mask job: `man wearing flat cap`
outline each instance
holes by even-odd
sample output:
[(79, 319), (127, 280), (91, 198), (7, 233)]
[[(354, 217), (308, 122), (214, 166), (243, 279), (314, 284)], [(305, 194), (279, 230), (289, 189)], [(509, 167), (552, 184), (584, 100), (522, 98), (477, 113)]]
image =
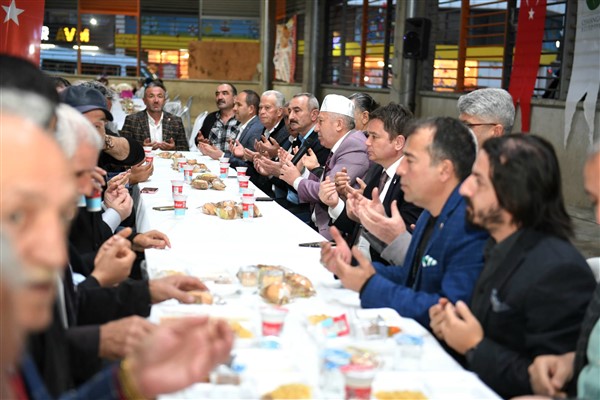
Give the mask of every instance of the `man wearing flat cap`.
[[(351, 180), (349, 184), (354, 185), (356, 178), (364, 176), (369, 166), (366, 144), (366, 138), (362, 132), (354, 130), (355, 125), (354, 118), (354, 106), (352, 101), (343, 96), (332, 94), (326, 96), (322, 104), (315, 129), (318, 134), (321, 145), (331, 150), (323, 171), (322, 179), (333, 181), (335, 174), (345, 168)], [(282, 166), (280, 178), (297, 190), (300, 202), (305, 203), (310, 203), (313, 210), (311, 218), (319, 233), (330, 240), (328, 206), (322, 203), (319, 198), (319, 188), (321, 179), (306, 170), (302, 175), (290, 161)]]

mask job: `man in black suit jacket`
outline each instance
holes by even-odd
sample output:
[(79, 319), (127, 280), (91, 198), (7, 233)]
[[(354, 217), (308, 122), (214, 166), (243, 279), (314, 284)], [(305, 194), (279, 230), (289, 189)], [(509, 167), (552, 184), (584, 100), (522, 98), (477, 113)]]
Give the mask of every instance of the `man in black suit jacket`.
[(144, 146), (152, 146), (153, 149), (187, 151), (189, 150), (184, 127), (181, 118), (167, 112), (163, 111), (166, 100), (166, 89), (163, 84), (157, 81), (153, 81), (148, 84), (144, 93), (144, 102), (146, 106), (146, 110), (127, 116), (122, 129), (120, 132), (122, 136), (132, 138)]
[(467, 368), (477, 373), (482, 380), (504, 398), (533, 393), (527, 369), (536, 356), (543, 354), (560, 354), (574, 350), (583, 317), (596, 285), (595, 280), (586, 262), (569, 241), (572, 231), (571, 221), (565, 209), (561, 191), (559, 164), (551, 144), (542, 138), (531, 135), (510, 135), (504, 137), (488, 139), (483, 145), (470, 175), (461, 186), (460, 193), (468, 200), (467, 217), (471, 222), (488, 230), (493, 240), (486, 252), (486, 263), (474, 290), (470, 308), (463, 302), (449, 303), (444, 299), (430, 308), (431, 328), (437, 337), (462, 356)]
[(361, 225), (360, 215), (355, 215), (351, 202), (346, 202), (342, 200), (350, 189), (347, 174), (342, 172), (337, 174), (334, 182), (328, 180), (322, 181), (320, 197), (323, 202), (329, 206), (329, 214), (333, 223), (345, 236), (351, 246), (356, 244), (363, 248), (368, 248), (372, 260), (388, 264), (392, 261), (382, 258), (380, 254), (385, 244), (385, 239), (399, 235), (401, 231), (396, 230), (415, 224), (420, 214), (422, 209), (404, 200), (404, 194), (400, 186), (400, 178), (396, 172), (402, 156), (405, 139), (403, 133), (413, 118), (412, 113), (406, 107), (393, 103), (377, 108), (371, 115), (367, 127), (368, 138), (366, 142), (369, 158), (373, 163), (364, 177), (363, 195), (368, 199), (373, 199), (372, 194), (375, 188), (377, 193), (376, 198), (383, 198), (383, 207), (387, 216), (392, 216), (392, 205), (394, 200), (402, 219), (393, 229), (387, 229), (385, 238), (380, 238), (370, 232)]
[[(286, 157), (292, 157), (292, 161), (297, 164), (301, 156), (311, 149), (316, 156), (320, 164), (324, 165), (331, 151), (321, 145), (318, 139), (318, 133), (314, 131), (319, 111), (319, 103), (315, 96), (309, 93), (300, 93), (293, 96), (288, 105), (288, 123), (290, 134), (285, 144), (288, 146)], [(269, 177), (275, 188), (275, 198), (278, 203), (304, 221), (308, 223), (310, 216), (310, 207), (308, 203), (300, 203), (296, 190), (278, 177), (281, 172), (281, 161), (278, 157), (276, 161), (264, 156), (258, 156), (255, 162), (258, 172)], [(298, 156), (294, 156), (293, 152), (296, 147)]]

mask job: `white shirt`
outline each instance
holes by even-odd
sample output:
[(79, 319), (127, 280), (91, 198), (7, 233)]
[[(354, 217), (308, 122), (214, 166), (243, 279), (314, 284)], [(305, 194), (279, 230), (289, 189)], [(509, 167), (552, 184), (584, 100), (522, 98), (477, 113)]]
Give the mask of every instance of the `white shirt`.
[(162, 127), (163, 116), (164, 114), (162, 112), (160, 118), (158, 122), (155, 121), (153, 117), (152, 117), (147, 113), (149, 128), (151, 142), (163, 142)]
[[(390, 186), (399, 164), (402, 159), (401, 157), (384, 171), (388, 176), (388, 178), (379, 196), (379, 197), (382, 202), (385, 197)], [(339, 199), (337, 204), (334, 208), (328, 207), (328, 213), (334, 222), (339, 216), (340, 216), (345, 207), (345, 202)]]
[(281, 121), (280, 119), (272, 128), (265, 132), (265, 136), (268, 140), (269, 139), (274, 130), (278, 127)]

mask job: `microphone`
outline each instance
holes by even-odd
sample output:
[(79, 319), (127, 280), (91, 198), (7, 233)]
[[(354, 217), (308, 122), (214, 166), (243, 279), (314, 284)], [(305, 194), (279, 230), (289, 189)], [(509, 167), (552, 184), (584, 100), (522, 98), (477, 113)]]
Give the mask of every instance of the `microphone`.
[(296, 165), (302, 157), (306, 154), (308, 150), (318, 139), (318, 134), (317, 134), (313, 132), (304, 142), (292, 159), (292, 164)]

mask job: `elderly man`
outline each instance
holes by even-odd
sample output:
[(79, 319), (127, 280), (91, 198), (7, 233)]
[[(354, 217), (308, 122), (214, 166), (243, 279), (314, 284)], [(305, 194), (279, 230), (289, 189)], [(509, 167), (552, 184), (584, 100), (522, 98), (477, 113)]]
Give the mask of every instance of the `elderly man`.
[(215, 99), (218, 110), (207, 115), (199, 132), (196, 139), (196, 143), (206, 143), (215, 147), (219, 150), (225, 152), (230, 141), (236, 137), (238, 127), (240, 123), (237, 119), (233, 110), (235, 99), (237, 95), (237, 89), (232, 83), (223, 83), (218, 85), (215, 94)]
[(460, 97), (457, 104), (459, 115), (459, 119), (473, 131), (477, 138), (479, 146), (482, 146), (485, 141), (490, 138), (510, 134), (514, 123), (515, 114), (515, 110), (512, 97), (506, 90), (495, 88), (483, 88), (471, 92)]
[(478, 374), (483, 381), (504, 398), (532, 393), (527, 369), (536, 355), (561, 353), (574, 350), (584, 314), (596, 284), (588, 265), (569, 240), (573, 233), (570, 219), (565, 209), (562, 196), (559, 164), (551, 144), (539, 137), (531, 135), (511, 135), (486, 140), (469, 175), (459, 190), (468, 203), (467, 217), (470, 222), (486, 229), (493, 239), (493, 246), (488, 247), (485, 267), (477, 283), (469, 308), (468, 301), (455, 301), (443, 299), (430, 309), (431, 327), (436, 336), (465, 358), (467, 367)]
[[(17, 320), (21, 327), (29, 331), (43, 329), (51, 321), (57, 275), (66, 263), (67, 251), (65, 240), (68, 221), (72, 216), (76, 199), (72, 172), (56, 144), (49, 135), (24, 119), (3, 113), (0, 129), (4, 131), (19, 131), (20, 135), (8, 135), (0, 148), (0, 162), (3, 173), (0, 177), (2, 192), (0, 218), (4, 232), (11, 238), (15, 251), (24, 264), (25, 291), (15, 302)], [(226, 358), (231, 347), (232, 333), (225, 325), (211, 326), (206, 319), (195, 319), (159, 328), (147, 341), (143, 343), (118, 366), (110, 367), (77, 391), (69, 394), (69, 398), (152, 398), (162, 393), (178, 390), (202, 378), (217, 364)], [(49, 398), (33, 364), (26, 356), (13, 378), (13, 395), (19, 398)], [(44, 175), (40, 175), (41, 163), (46, 166)]]
[(235, 99), (233, 110), (236, 119), (240, 124), (236, 129), (236, 135), (229, 143), (228, 150), (224, 151), (211, 144), (202, 142), (198, 143), (199, 148), (203, 154), (207, 155), (216, 160), (224, 156), (230, 158), (231, 167), (246, 166), (246, 162), (243, 159), (244, 148), (252, 148), (263, 132), (264, 128), (257, 116), (259, 107), (260, 99), (257, 93), (251, 90), (244, 90), (237, 95)]
[(400, 176), (396, 173), (402, 157), (405, 141), (404, 133), (413, 118), (412, 113), (402, 105), (391, 103), (372, 111), (365, 131), (368, 136), (366, 143), (370, 161), (374, 163), (365, 176), (364, 200), (376, 200), (382, 207), (389, 218), (381, 218), (382, 222), (371, 224), (374, 234), (360, 225), (361, 218), (369, 222), (381, 214), (360, 213), (354, 214), (352, 203), (363, 200), (363, 196), (359, 194), (345, 202), (338, 195), (340, 187), (350, 188), (346, 183), (348, 178), (346, 173), (338, 173), (335, 178), (335, 182), (328, 179), (321, 183), (320, 200), (329, 206), (329, 213), (335, 226), (348, 237), (349, 245), (358, 244), (372, 260), (388, 264), (394, 260), (385, 259), (380, 255), (385, 246), (398, 235), (407, 230), (411, 232), (410, 226), (416, 223), (422, 209), (405, 200), (400, 181)]
[(151, 81), (145, 88), (143, 101), (146, 106), (146, 110), (127, 116), (120, 132), (123, 137), (131, 137), (144, 146), (152, 146), (153, 149), (187, 151), (189, 150), (184, 127), (181, 118), (163, 110), (166, 101), (167, 93), (165, 86), (160, 81)]
[(285, 182), (279, 179), (282, 162), (290, 160), (297, 165), (301, 158), (310, 149), (312, 153), (316, 155), (319, 163), (324, 164), (330, 151), (319, 143), (318, 135), (314, 130), (319, 112), (319, 103), (315, 96), (309, 93), (300, 93), (293, 96), (288, 105), (287, 110), (283, 110), (288, 115), (287, 126), (290, 134), (288, 139), (291, 144), (287, 150), (280, 149), (279, 160), (271, 160), (266, 156), (256, 156), (255, 165), (259, 173), (269, 177), (274, 186), (275, 198), (278, 203), (305, 222), (310, 221), (310, 211), (308, 203), (300, 203), (296, 191)]
[(447, 117), (419, 121), (406, 131), (404, 154), (397, 171), (401, 178), (401, 186), (406, 200), (424, 209), (416, 225), (405, 261), (401, 266), (391, 267), (377, 263), (371, 264), (355, 246), (352, 253), (360, 265), (356, 268), (349, 266), (351, 255), (348, 247), (335, 227), (330, 228), (338, 247), (325, 244), (322, 250), (322, 262), (328, 269), (339, 277), (344, 287), (360, 293), (362, 308), (392, 307), (401, 315), (415, 319), (424, 326), (429, 326), (428, 309), (442, 298), (469, 301), (483, 265), (483, 249), (488, 236), (485, 231), (473, 228), (465, 221), (466, 203), (459, 193), (460, 183), (468, 176), (476, 154), (476, 143), (470, 131), (460, 121)]
[[(575, 350), (561, 355), (538, 355), (528, 369), (530, 377), (530, 382), (534, 393), (554, 397), (560, 397), (568, 393), (569, 397), (587, 399), (600, 398), (600, 353), (598, 352), (600, 336), (600, 284), (598, 284), (589, 305), (582, 323)], [(584, 168), (584, 185), (595, 211), (596, 222), (600, 224), (600, 157), (600, 142), (596, 142), (590, 154)]]
[[(363, 176), (369, 166), (369, 162), (365, 143), (366, 139), (363, 133), (354, 130), (354, 104), (348, 99), (339, 95), (327, 95), (324, 100), (320, 110), (315, 129), (318, 133), (320, 144), (331, 151), (326, 162), (322, 178), (332, 178), (338, 172), (345, 168), (352, 180), (351, 185), (357, 177)], [(290, 160), (282, 165), (280, 178), (286, 182), (298, 192), (300, 202), (310, 203), (313, 208), (312, 221), (320, 234), (331, 240), (329, 230), (329, 217), (326, 205), (319, 200), (319, 193), (320, 179), (312, 173), (306, 173), (304, 177)]]

